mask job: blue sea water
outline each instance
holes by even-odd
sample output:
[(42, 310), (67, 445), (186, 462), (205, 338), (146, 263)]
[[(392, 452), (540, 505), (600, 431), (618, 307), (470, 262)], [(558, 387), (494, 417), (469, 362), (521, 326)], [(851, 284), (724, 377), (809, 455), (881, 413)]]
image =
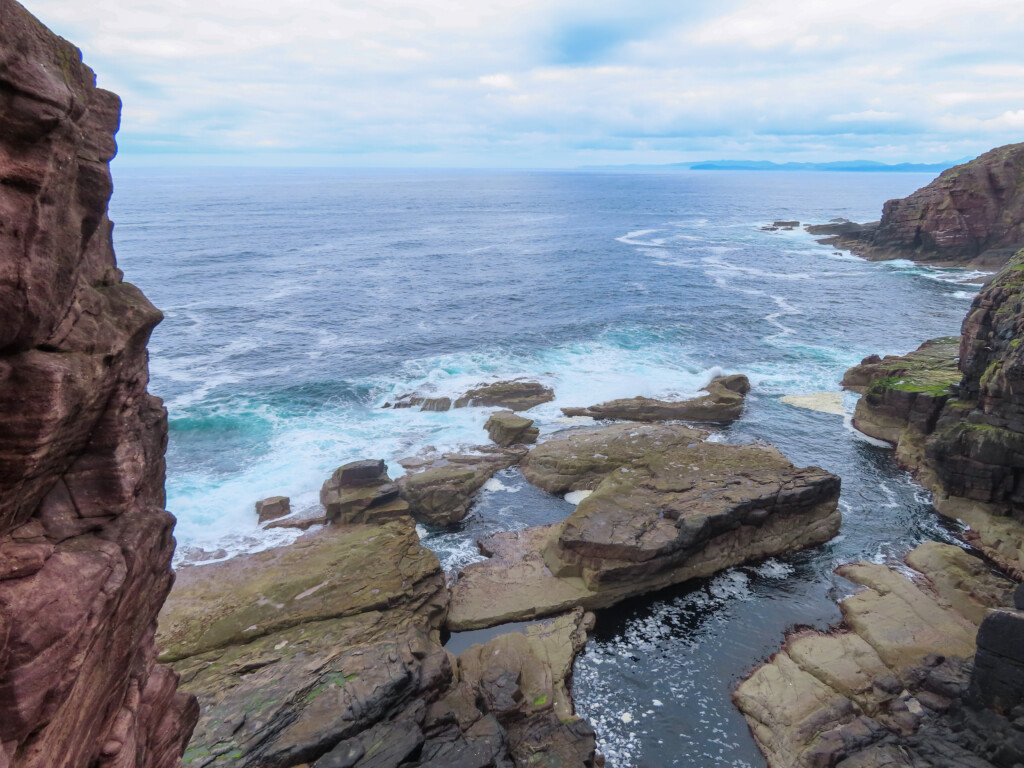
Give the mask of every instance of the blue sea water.
[[(927, 270), (906, 262), (869, 263), (820, 244), (801, 230), (766, 232), (759, 227), (774, 220), (875, 219), (885, 199), (906, 195), (931, 179), (919, 174), (720, 172), (488, 172), (210, 169), (160, 170), (119, 169), (112, 208), (119, 265), (166, 315), (150, 343), (151, 391), (165, 398), (170, 414), (167, 491), (181, 553), (201, 548), (233, 554), (287, 541), (291, 532), (261, 533), (252, 504), (267, 495), (290, 495), (295, 508), (315, 506), (321, 484), (337, 466), (354, 459), (384, 457), (397, 475), (397, 459), (423, 452), (471, 447), (485, 442), (486, 409), (466, 408), (437, 414), (381, 407), (406, 391), (453, 395), (488, 379), (527, 376), (553, 386), (557, 400), (530, 411), (545, 437), (566, 426), (558, 409), (636, 395), (671, 396), (695, 393), (718, 372), (745, 372), (754, 384), (744, 416), (715, 439), (771, 441), (796, 463), (821, 465), (843, 477), (844, 530), (821, 549), (727, 573), (602, 612), (595, 635), (577, 664), (575, 688), (579, 709), (597, 727), (610, 766), (764, 766), (743, 720), (728, 701), (735, 683), (777, 648), (788, 625), (826, 626), (839, 618), (833, 599), (849, 589), (832, 571), (836, 564), (859, 558), (893, 560), (922, 539), (950, 537), (919, 490), (893, 465), (889, 451), (859, 437), (842, 417), (782, 404), (783, 395), (836, 391), (843, 371), (869, 353), (905, 353), (929, 337), (956, 334), (976, 288), (957, 270)], [(472, 542), (482, 533), (560, 519), (572, 505), (536, 490), (511, 469), (488, 483), (465, 526), (456, 532), (422, 531), (449, 569), (478, 558)]]

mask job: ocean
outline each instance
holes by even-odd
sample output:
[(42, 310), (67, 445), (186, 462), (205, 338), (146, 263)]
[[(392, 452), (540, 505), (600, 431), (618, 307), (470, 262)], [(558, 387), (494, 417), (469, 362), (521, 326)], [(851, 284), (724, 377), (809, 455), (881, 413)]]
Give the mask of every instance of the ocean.
[[(320, 486), (337, 466), (356, 459), (385, 458), (394, 477), (404, 456), (483, 445), (488, 409), (468, 408), (439, 413), (382, 407), (406, 392), (453, 395), (484, 381), (525, 376), (554, 387), (557, 400), (529, 411), (544, 438), (567, 426), (558, 408), (590, 405), (621, 396), (690, 396), (719, 373), (746, 373), (753, 384), (743, 417), (713, 439), (772, 442), (798, 465), (817, 464), (843, 477), (843, 530), (829, 545), (647, 596), (599, 613), (596, 631), (576, 665), (574, 689), (579, 712), (594, 725), (609, 766), (765, 766), (730, 697), (734, 685), (780, 646), (785, 629), (798, 624), (825, 627), (839, 619), (836, 603), (852, 586), (831, 572), (838, 563), (861, 559), (893, 563), (923, 539), (952, 540), (953, 531), (932, 512), (928, 498), (893, 462), (890, 450), (857, 434), (849, 424), (856, 395), (843, 395), (845, 417), (781, 403), (784, 395), (836, 392), (843, 372), (869, 353), (905, 353), (930, 337), (957, 334), (980, 275), (920, 267), (905, 261), (870, 263), (820, 244), (803, 231), (762, 231), (773, 220), (876, 219), (885, 200), (906, 195), (931, 180), (930, 175), (808, 172), (355, 171), (334, 169), (117, 169), (111, 208), (119, 266), (166, 315), (150, 341), (151, 392), (164, 398), (170, 415), (166, 506), (178, 517), (179, 562), (202, 549), (225, 557), (290, 541), (293, 531), (260, 532), (253, 503), (270, 495), (289, 495), (294, 509), (316, 506)], [(490, 480), (459, 531), (419, 530), (449, 570), (480, 558), (473, 543), (482, 534), (563, 519), (573, 505), (530, 486), (515, 469)]]

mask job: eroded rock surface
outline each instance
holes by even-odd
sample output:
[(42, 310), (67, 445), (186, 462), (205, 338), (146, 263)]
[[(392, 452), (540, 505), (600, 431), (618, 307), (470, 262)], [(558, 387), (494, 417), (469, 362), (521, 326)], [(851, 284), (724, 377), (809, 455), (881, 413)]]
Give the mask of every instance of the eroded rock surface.
[(464, 519), (469, 511), (475, 495), (494, 474), (519, 462), (526, 452), (525, 448), (496, 449), (482, 447), (477, 454), (446, 454), (433, 461), (405, 462), (409, 473), (399, 479), (397, 485), (410, 513), (420, 522), (441, 527), (450, 526)]
[(451, 409), (474, 406), (483, 407), (497, 407), (515, 411), (524, 411), (554, 399), (554, 391), (538, 382), (521, 379), (514, 379), (485, 384), (480, 384), (454, 399), (446, 396), (432, 397), (417, 393), (404, 394), (397, 398), (394, 403), (388, 403), (383, 407), (404, 408), (418, 407), (423, 411), (447, 411)]
[(913, 471), (921, 483), (933, 491), (936, 509), (971, 525), (969, 540), (1008, 572), (1024, 576), (1024, 356), (1019, 341), (1024, 330), (1024, 254), (1023, 250), (977, 295), (964, 322), (959, 344), (953, 339), (940, 339), (925, 343), (919, 350), (900, 358), (870, 359), (848, 372), (843, 384), (866, 392), (857, 406), (854, 424), (867, 433), (896, 444), (898, 461)]
[(713, 378), (705, 388), (707, 394), (698, 397), (680, 401), (666, 401), (642, 397), (620, 399), (584, 408), (561, 408), (563, 414), (569, 417), (578, 416), (587, 416), (599, 419), (613, 419), (643, 422), (670, 421), (674, 420), (725, 423), (734, 421), (740, 417), (744, 403), (744, 396), (750, 391), (750, 384), (746, 376), (738, 374)]
[(523, 474), (548, 481), (548, 488), (559, 492), (597, 486), (563, 523), (496, 535), (482, 541), (481, 548), (491, 559), (465, 567), (453, 587), (447, 626), (453, 630), (476, 628), (557, 613), (579, 604), (591, 610), (744, 562), (821, 543), (836, 535), (841, 519), (838, 511), (839, 479), (819, 468), (797, 469), (771, 446), (694, 442), (695, 434), (682, 426), (620, 425), (568, 437), (557, 453), (548, 453), (539, 475), (527, 471), (541, 446), (532, 453)]
[(503, 768), (539, 765), (597, 766), (593, 731), (574, 714), (568, 684), (573, 659), (583, 645), (591, 619), (580, 610), (516, 636), (500, 636), (484, 646), (472, 646), (458, 660), (440, 646), (439, 633), (448, 598), (437, 556), (420, 546), (411, 517), (379, 524), (335, 525), (303, 537), (290, 546), (184, 570), (161, 616), (159, 641), (165, 658), (172, 659), (186, 689), (198, 695), (203, 712), (185, 757), (189, 765), (257, 768), (409, 766)]
[(811, 233), (832, 235), (828, 242), (874, 260), (901, 258), (936, 264), (971, 265), (986, 268), (1002, 266), (1013, 253), (1024, 245), (1024, 142), (996, 148), (967, 163), (946, 170), (934, 181), (906, 198), (887, 201), (878, 226), (861, 226), (848, 222), (833, 222), (834, 231), (827, 231), (829, 225), (808, 228)]
[(198, 713), (194, 699), (176, 691), (177, 675), (157, 663), (153, 639), (157, 613), (172, 583), (173, 519), (163, 508), (166, 415), (160, 401), (147, 393), (147, 340), (162, 316), (136, 287), (124, 282), (115, 262), (107, 206), (112, 187), (109, 169), (121, 112), (118, 96), (95, 87), (95, 77), (73, 45), (51, 33), (16, 2), (0, 0), (0, 467), (0, 765), (22, 768), (176, 766)]
[(319, 498), (325, 510), (325, 522), (335, 522), (340, 524), (379, 523), (396, 519), (409, 514), (409, 505), (400, 496), (399, 486), (387, 475), (387, 466), (383, 460), (363, 460), (350, 463), (338, 468), (322, 487)]
[(842, 567), (836, 572), (866, 588), (840, 603), (845, 625), (827, 634), (805, 629), (789, 635), (783, 649), (739, 686), (734, 696), (771, 768), (809, 768), (813, 766), (935, 768), (1012, 767), (1023, 752), (1013, 742), (1021, 739), (1024, 729), (997, 713), (972, 709), (967, 703), (979, 624), (1011, 600), (1012, 583), (992, 573), (983, 562), (957, 547), (929, 542), (909, 553), (907, 563), (918, 570), (912, 580), (902, 573), (874, 563), (857, 563)]
[(485, 425), (485, 429), (492, 440), (500, 446), (507, 447), (517, 444), (530, 444), (535, 443), (539, 435), (539, 429), (533, 426), (533, 420), (519, 416), (511, 411), (500, 411), (491, 415)]

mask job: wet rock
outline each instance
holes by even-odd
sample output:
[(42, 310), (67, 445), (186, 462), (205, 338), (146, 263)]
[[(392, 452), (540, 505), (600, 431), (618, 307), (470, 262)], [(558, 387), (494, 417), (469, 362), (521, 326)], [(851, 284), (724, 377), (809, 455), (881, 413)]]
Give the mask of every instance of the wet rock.
[(347, 524), (390, 521), (409, 514), (408, 504), (400, 497), (399, 487), (389, 478), (384, 460), (364, 460), (347, 464), (339, 468), (324, 484), (320, 493), (320, 500), (326, 512), (326, 521)]
[(520, 379), (514, 379), (481, 385), (468, 391), (455, 401), (455, 408), (475, 406), (504, 408), (513, 411), (524, 411), (554, 399), (554, 393), (552, 389), (537, 382)]
[(499, 445), (506, 447), (517, 444), (530, 444), (535, 443), (539, 434), (539, 429), (533, 426), (533, 420), (518, 416), (513, 411), (500, 411), (491, 415), (485, 425), (485, 429), (492, 440)]
[(586, 408), (561, 408), (565, 416), (588, 416), (600, 419), (616, 419), (645, 422), (678, 420), (687, 421), (727, 423), (736, 420), (742, 413), (744, 398), (750, 387), (747, 377), (741, 374), (723, 377), (716, 377), (705, 387), (707, 394), (699, 397), (681, 401), (665, 401), (642, 397), (615, 400)]
[(255, 505), (259, 523), (262, 524), (291, 514), (290, 501), (289, 497), (279, 496), (274, 496), (257, 502)]
[(479, 454), (447, 454), (428, 463), (417, 463), (410, 468), (409, 473), (397, 481), (398, 488), (411, 513), (418, 521), (431, 525), (442, 527), (453, 525), (465, 518), (479, 489), (497, 472), (516, 464), (525, 453), (525, 449), (503, 449), (481, 448)]
[[(453, 587), (447, 626), (455, 631), (556, 613), (578, 604), (590, 609), (609, 606), (625, 598), (712, 573), (745, 561), (790, 551), (826, 541), (837, 533), (840, 517), (836, 507), (840, 480), (819, 468), (797, 469), (772, 447), (701, 443), (647, 442), (615, 428), (615, 441), (622, 440), (620, 456), (632, 453), (633, 461), (604, 474), (593, 493), (582, 501), (564, 523), (494, 536), (480, 543), (483, 551), (493, 553), (489, 560), (466, 567)], [(599, 466), (588, 463), (577, 477), (588, 477)], [(646, 428), (648, 439), (660, 428)]]
[(16, 2), (0, 0), (0, 323), (0, 764), (17, 768), (68, 768), (85, 765), (159, 767), (177, 764), (198, 713), (194, 698), (176, 692), (177, 676), (157, 663), (152, 637), (155, 617), (172, 583), (173, 519), (163, 508), (166, 414), (160, 401), (148, 394), (147, 341), (161, 314), (116, 266), (107, 207), (112, 188), (109, 163), (115, 153), (121, 103), (115, 94), (95, 87), (96, 77), (73, 45), (49, 31)]
[(388, 403), (383, 407), (392, 407), (397, 409), (406, 408), (419, 407), (421, 411), (436, 412), (444, 412), (450, 410), (452, 406), (452, 399), (449, 397), (439, 397), (433, 398), (412, 394), (407, 394), (399, 397), (394, 404)]

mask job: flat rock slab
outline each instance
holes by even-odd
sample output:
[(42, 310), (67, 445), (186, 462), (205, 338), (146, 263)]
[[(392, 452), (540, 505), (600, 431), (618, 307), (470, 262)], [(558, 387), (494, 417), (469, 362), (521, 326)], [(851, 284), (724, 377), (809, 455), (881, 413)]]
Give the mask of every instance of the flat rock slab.
[(522, 471), (527, 480), (551, 494), (564, 494), (572, 491), (593, 490), (608, 473), (674, 446), (692, 445), (706, 439), (708, 432), (680, 425), (640, 424), (619, 424), (600, 429), (572, 431), (557, 435), (534, 448), (522, 462)]
[(827, 541), (839, 530), (838, 479), (818, 468), (799, 470), (773, 449), (761, 446), (736, 446), (717, 444), (678, 445), (608, 474), (594, 493), (582, 501), (566, 522), (497, 535), (481, 541), (481, 548), (491, 559), (465, 567), (453, 587), (447, 627), (455, 632), (559, 613), (577, 604), (589, 609), (607, 607), (626, 598), (713, 573), (739, 563), (791, 551)]
[(744, 403), (744, 397), (750, 388), (749, 380), (743, 374), (714, 378), (705, 388), (706, 394), (686, 400), (670, 401), (641, 397), (615, 400), (585, 408), (561, 408), (566, 417), (587, 416), (599, 419), (612, 419), (645, 422), (669, 421), (673, 420), (725, 423), (736, 420), (741, 415)]
[(159, 619), (157, 643), (165, 660), (174, 660), (233, 644), (242, 643), (304, 622), (342, 617), (404, 604), (414, 611), (435, 600), (443, 604), (443, 575), (435, 555), (421, 546), (411, 517), (379, 525), (330, 526), (321, 531), (304, 535), (290, 545), (213, 564), (194, 566), (180, 571)]

